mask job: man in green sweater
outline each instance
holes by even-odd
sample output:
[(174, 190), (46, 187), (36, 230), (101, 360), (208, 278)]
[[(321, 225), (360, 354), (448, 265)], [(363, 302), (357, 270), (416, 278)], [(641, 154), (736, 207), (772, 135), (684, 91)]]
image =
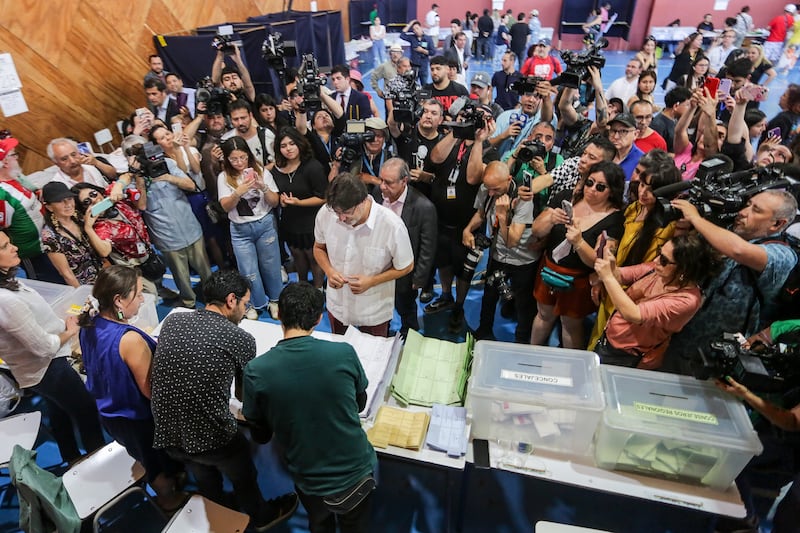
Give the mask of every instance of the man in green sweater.
[[(312, 337), (311, 333), (321, 320), (323, 309), (323, 294), (305, 282), (289, 284), (279, 296), (279, 315), (284, 337), (274, 348), (247, 364), (244, 371), (242, 414), (264, 435), (274, 435), (285, 455), (299, 498), (308, 513), (309, 529), (316, 532), (335, 532), (337, 523), (342, 533), (364, 533), (369, 532), (372, 474), (377, 464), (376, 454), (361, 427), (359, 413), (366, 404), (367, 377), (353, 347), (347, 343), (323, 341)], [(345, 509), (331, 510), (330, 500), (358, 491), (363, 497), (353, 497)]]

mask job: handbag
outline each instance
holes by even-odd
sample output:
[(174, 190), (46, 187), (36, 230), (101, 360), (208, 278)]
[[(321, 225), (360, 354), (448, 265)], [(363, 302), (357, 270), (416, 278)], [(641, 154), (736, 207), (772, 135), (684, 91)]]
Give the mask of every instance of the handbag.
[[(138, 265), (138, 267), (143, 277), (151, 281), (156, 281), (162, 277), (166, 272), (167, 267), (152, 245), (148, 245), (148, 255), (146, 260)], [(124, 219), (127, 224), (130, 225), (136, 235), (143, 244), (149, 242), (141, 236), (133, 223), (120, 211), (119, 216)]]
[(323, 502), (328, 510), (335, 514), (344, 514), (348, 513), (357, 507), (376, 487), (376, 483), (372, 475), (368, 475), (360, 480), (354, 485), (343, 491), (335, 494), (323, 497)]
[(560, 291), (564, 292), (572, 290), (574, 287), (574, 276), (559, 273), (546, 266), (542, 268), (542, 269), (540, 274), (543, 282), (554, 291)]

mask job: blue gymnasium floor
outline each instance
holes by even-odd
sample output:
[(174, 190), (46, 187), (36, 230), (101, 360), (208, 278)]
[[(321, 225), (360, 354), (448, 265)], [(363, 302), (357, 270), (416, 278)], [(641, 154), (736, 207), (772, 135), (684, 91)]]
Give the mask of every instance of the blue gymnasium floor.
[[(501, 471), (468, 469), (465, 473), (438, 469), (396, 459), (380, 458), (379, 485), (374, 498), (372, 531), (384, 533), (440, 533), (459, 528), (466, 533), (531, 533), (537, 521), (545, 520), (622, 533), (688, 533), (712, 531), (709, 514), (606, 493), (581, 489), (555, 482), (547, 482)], [(260, 486), (265, 497), (270, 498), (291, 490), (292, 484), (285, 470), (273, 453), (270, 445), (254, 447)], [(800, 83), (800, 75), (795, 69), (786, 76), (778, 76), (771, 85), (770, 97), (761, 108), (771, 117), (779, 111), (777, 100), (789, 83)], [(0, 504), (0, 533), (18, 533), (18, 501), (5, 496)], [(448, 312), (424, 316), (420, 307), (421, 327), (429, 336), (453, 338), (447, 331)], [(624, 73), (624, 67), (633, 52), (609, 52), (603, 74), (605, 86)], [(46, 466), (55, 464), (61, 459), (53, 441), (43, 426), (37, 445), (39, 465)], [(475, 282), (465, 305), (466, 321), (471, 328), (476, 328), (483, 286)], [(303, 533), (308, 531), (305, 513), (301, 506), (289, 521), (272, 529), (277, 533)], [(494, 332), (498, 340), (509, 341), (513, 339), (514, 323), (502, 318), (498, 310)], [(762, 498), (758, 502), (761, 512), (762, 531), (769, 531), (769, 523), (764, 519), (772, 501)], [(41, 409), (36, 398), (26, 398), (17, 412)], [(482, 69), (491, 74), (491, 64), (472, 61), (469, 76)], [(360, 66), (369, 90), (371, 56), (363, 56), (367, 61)], [(659, 80), (668, 74), (670, 61), (666, 60), (659, 66)], [(331, 331), (326, 315), (318, 328), (323, 331)], [(8, 483), (7, 470), (0, 472), (0, 484)], [(170, 309), (159, 304), (159, 317), (166, 315)], [(399, 319), (395, 318), (390, 328), (399, 330)], [(656, 100), (663, 100), (663, 92), (658, 88)], [(263, 314), (260, 320), (271, 321)]]

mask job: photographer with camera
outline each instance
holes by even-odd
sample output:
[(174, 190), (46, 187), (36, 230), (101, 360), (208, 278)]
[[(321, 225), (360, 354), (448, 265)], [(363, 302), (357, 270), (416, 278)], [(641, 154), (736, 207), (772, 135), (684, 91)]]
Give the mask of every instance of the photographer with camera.
[(389, 131), (396, 145), (398, 156), (410, 164), (410, 180), (413, 186), (422, 192), (426, 197), (430, 197), (431, 182), (435, 176), (432, 172), (424, 170), (425, 164), (434, 147), (443, 136), (438, 130), (444, 119), (444, 108), (439, 100), (431, 98), (421, 103), (422, 113), (415, 125), (395, 122), (394, 113), (388, 113), (388, 123)]
[[(402, 46), (398, 44), (394, 44), (389, 49), (389, 60), (385, 61), (373, 69), (370, 79), (370, 84), (374, 92), (382, 99), (386, 99), (389, 87), (389, 82), (395, 78), (399, 74), (398, 67), (400, 60), (404, 57)], [(380, 88), (379, 82), (383, 79), (383, 89)]]
[[(494, 125), (491, 109), (464, 105), (456, 123), (467, 124), (475, 139), (457, 138), (454, 134), (461, 131), (456, 126), (436, 144), (431, 152), (429, 169), (435, 176), (432, 183), (431, 200), (437, 209), (438, 235), (435, 266), (438, 270), (443, 294), (424, 308), (424, 313), (434, 313), (452, 308), (449, 327), (450, 331), (457, 333), (463, 328), (464, 321), (463, 306), (474, 272), (474, 264), (471, 271), (464, 268), (468, 250), (462, 244), (463, 231), (474, 215), (474, 201), (481, 183), (484, 167), (488, 163), (499, 159), (497, 152), (485, 140), (493, 133)], [(452, 293), (452, 285), (455, 278), (456, 284), (456, 298)], [(469, 114), (471, 124), (464, 121)]]
[[(474, 233), (489, 223), (491, 243), (480, 315), (480, 325), (475, 331), (476, 339), (494, 339), (493, 329), (495, 310), (500, 299), (506, 302), (513, 298), (517, 324), (515, 331), (515, 343), (527, 344), (530, 340), (532, 323), (536, 312), (536, 304), (532, 296), (534, 282), (540, 251), (531, 247), (531, 225), (535, 217), (532, 200), (520, 197), (519, 188), (512, 178), (505, 163), (496, 161), (488, 164), (483, 172), (482, 183), (475, 200), (475, 213), (462, 233), (462, 243), (468, 250), (476, 250), (476, 239)], [(537, 192), (535, 183), (532, 191)]]
[(242, 60), (240, 47), (235, 44), (231, 44), (233, 52), (230, 56), (235, 66), (230, 66), (225, 64), (226, 47), (217, 47), (217, 51), (216, 56), (212, 65), (211, 78), (214, 84), (223, 88), (230, 92), (231, 100), (244, 99), (251, 103), (254, 101), (256, 93), (249, 71)]
[[(690, 103), (690, 110), (683, 114), (676, 124), (673, 145), (675, 155), (674, 159), (676, 165), (681, 170), (683, 179), (688, 180), (693, 179), (700, 165), (707, 157), (718, 153), (727, 134), (727, 127), (716, 120), (716, 108), (717, 102), (716, 95), (710, 95), (707, 88), (698, 88), (693, 93)], [(688, 130), (699, 110), (701, 116), (697, 122), (695, 143), (691, 143)]]
[[(195, 182), (184, 173), (173, 160), (164, 157), (163, 150), (141, 137), (130, 135), (123, 140), (122, 149), (127, 158), (131, 173), (143, 177), (144, 187), (139, 190), (145, 198), (147, 207), (142, 213), (154, 244), (162, 254), (179, 291), (182, 306), (193, 309), (196, 304), (196, 297), (190, 278), (190, 267), (199, 274), (203, 282), (211, 276), (211, 270), (203, 239), (202, 228), (193, 213), (185, 192), (195, 191)], [(137, 183), (142, 183), (137, 176)]]
[(559, 147), (561, 155), (565, 158), (569, 158), (580, 153), (590, 136), (605, 131), (609, 117), (609, 108), (604, 94), (600, 68), (589, 64), (586, 69), (588, 87), (594, 91), (595, 113), (595, 121), (590, 120), (585, 112), (586, 107), (581, 104), (580, 88), (563, 85), (556, 99), (558, 118), (556, 143)]
[(553, 117), (553, 102), (551, 98), (551, 86), (549, 82), (535, 77), (527, 77), (515, 83), (510, 87), (520, 95), (520, 108), (505, 111), (497, 117), (495, 134), (489, 139), (490, 144), (496, 148), (501, 155), (517, 148), (529, 135), (535, 124), (540, 121), (550, 122)]
[[(747, 510), (747, 516), (743, 519), (722, 518), (717, 522), (715, 530), (759, 532), (752, 485), (755, 479), (759, 480), (759, 488), (764, 488), (777, 492), (788, 483), (793, 483), (777, 507), (772, 522), (772, 531), (797, 533), (800, 529), (800, 465), (797, 458), (797, 434), (800, 430), (800, 405), (797, 401), (797, 389), (789, 389), (776, 403), (767, 399), (729, 376), (714, 379), (718, 388), (742, 400), (764, 418), (754, 423), (765, 450), (760, 455), (753, 458), (735, 481)], [(775, 321), (767, 328), (746, 340), (742, 346), (743, 349), (769, 353), (779, 349), (778, 344), (784, 345), (796, 355), (800, 331), (800, 322), (796, 320)], [(765, 487), (764, 468), (772, 472), (768, 479), (769, 486)], [(779, 465), (779, 471), (775, 471), (774, 465)]]
[[(517, 186), (530, 188), (533, 180), (541, 183), (539, 191), (533, 195), (534, 218), (545, 208), (550, 193), (549, 188), (553, 181), (550, 172), (564, 163), (562, 155), (551, 152), (555, 142), (555, 130), (551, 123), (540, 121), (535, 125), (527, 139), (512, 152), (507, 154), (503, 157)], [(547, 176), (546, 180), (538, 180), (539, 176)]]
[(727, 258), (723, 270), (704, 287), (705, 300), (701, 309), (682, 331), (673, 336), (664, 361), (664, 370), (691, 375), (691, 364), (697, 349), (708, 346), (709, 341), (721, 336), (724, 331), (740, 331), (747, 335), (754, 334), (771, 315), (770, 306), (797, 262), (797, 258), (791, 247), (779, 242), (764, 242), (779, 235), (794, 220), (797, 209), (797, 201), (789, 192), (777, 190), (767, 190), (751, 197), (736, 218), (731, 231), (718, 226), (701, 216), (696, 206), (684, 199), (671, 200), (671, 205), (681, 211), (683, 218), (678, 224), (688, 224), (708, 241), (712, 247)]

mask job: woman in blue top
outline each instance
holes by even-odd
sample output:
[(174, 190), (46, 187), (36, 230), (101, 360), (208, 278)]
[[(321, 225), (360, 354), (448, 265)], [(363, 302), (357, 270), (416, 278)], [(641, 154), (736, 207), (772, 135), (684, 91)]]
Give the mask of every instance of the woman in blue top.
[(124, 446), (129, 454), (145, 466), (148, 481), (157, 494), (156, 502), (166, 511), (175, 510), (185, 502), (186, 494), (175, 490), (175, 475), (183, 469), (181, 465), (168, 457), (164, 450), (156, 450), (152, 448), (154, 427), (150, 404), (150, 370), (152, 357), (156, 344), (152, 338), (137, 328), (128, 324), (128, 319), (136, 316), (143, 301), (142, 280), (137, 271), (129, 266), (115, 265), (102, 270), (96, 280), (90, 300), (79, 319), (81, 330), (79, 336), (87, 379), (86, 385), (95, 400), (103, 425), (110, 435)]

